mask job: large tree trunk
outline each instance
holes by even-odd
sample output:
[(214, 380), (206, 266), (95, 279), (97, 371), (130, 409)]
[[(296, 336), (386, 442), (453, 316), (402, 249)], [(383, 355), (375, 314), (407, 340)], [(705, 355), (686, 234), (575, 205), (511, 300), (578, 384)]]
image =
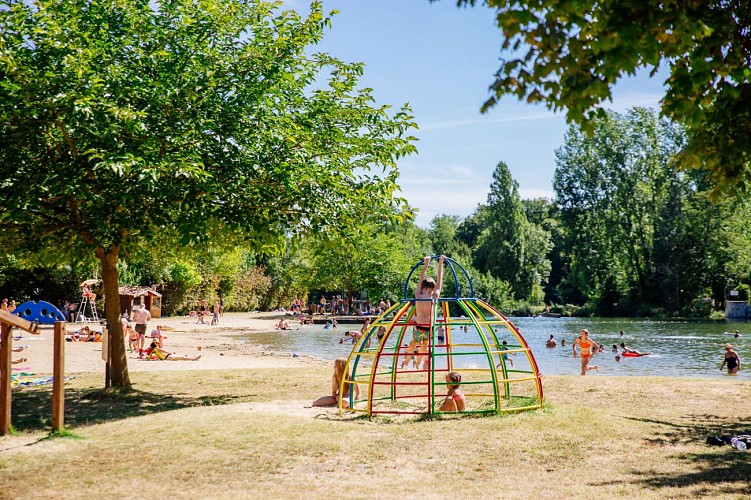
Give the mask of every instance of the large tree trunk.
[(108, 329), (109, 368), (106, 375), (105, 387), (128, 388), (132, 387), (129, 376), (127, 360), (121, 322), (119, 287), (119, 277), (117, 267), (119, 247), (115, 246), (109, 249), (99, 249), (96, 253), (102, 264), (102, 275), (105, 298), (105, 311)]

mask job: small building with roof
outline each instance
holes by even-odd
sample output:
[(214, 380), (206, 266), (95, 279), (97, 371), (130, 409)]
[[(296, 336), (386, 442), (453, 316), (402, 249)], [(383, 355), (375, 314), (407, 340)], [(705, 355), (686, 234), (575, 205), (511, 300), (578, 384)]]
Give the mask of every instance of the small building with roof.
[(149, 287), (139, 286), (119, 286), (120, 306), (121, 312), (126, 311), (130, 315), (134, 305), (144, 307), (148, 310), (153, 318), (161, 318), (161, 306), (162, 295)]

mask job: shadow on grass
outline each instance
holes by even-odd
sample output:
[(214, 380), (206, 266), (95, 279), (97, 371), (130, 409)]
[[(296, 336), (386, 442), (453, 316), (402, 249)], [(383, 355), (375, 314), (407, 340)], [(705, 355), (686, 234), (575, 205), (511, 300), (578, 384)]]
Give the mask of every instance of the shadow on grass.
[(751, 466), (748, 453), (735, 450), (728, 445), (701, 453), (691, 453), (681, 454), (677, 458), (685, 463), (685, 469), (680, 469), (668, 474), (652, 474), (641, 471), (633, 471), (638, 477), (632, 483), (640, 484), (652, 489), (670, 488), (699, 487), (699, 491), (691, 490), (691, 496), (710, 494), (714, 496), (721, 494), (732, 496), (751, 493), (751, 487), (748, 482), (751, 475)]
[[(99, 389), (65, 389), (65, 410), (64, 425), (69, 429), (111, 421), (191, 407), (233, 404), (247, 398), (230, 395), (192, 397), (178, 394), (159, 394), (135, 390), (126, 391)], [(51, 410), (52, 390), (46, 386), (33, 389), (13, 392), (12, 407), (12, 421), (14, 429), (18, 431), (29, 431), (48, 430), (51, 426)]]
[[(713, 494), (744, 495), (751, 493), (749, 481), (751, 477), (751, 452), (738, 451), (729, 446), (716, 447), (707, 445), (705, 451), (679, 453), (674, 457), (686, 465), (668, 473), (633, 470), (634, 478), (631, 482), (652, 489), (693, 487), (691, 495)], [(682, 420), (672, 421), (630, 417), (623, 417), (629, 420), (655, 424), (662, 427), (663, 431), (645, 438), (646, 444), (655, 446), (705, 443), (708, 436), (734, 435), (751, 433), (751, 418), (739, 418), (735, 419), (713, 415), (687, 415)]]

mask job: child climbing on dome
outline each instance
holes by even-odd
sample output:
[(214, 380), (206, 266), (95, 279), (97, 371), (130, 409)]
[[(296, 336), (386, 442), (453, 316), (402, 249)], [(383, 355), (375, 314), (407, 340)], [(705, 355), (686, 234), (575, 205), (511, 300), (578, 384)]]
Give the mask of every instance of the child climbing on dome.
[(332, 391), (330, 396), (324, 396), (319, 398), (313, 402), (312, 406), (317, 407), (337, 406), (340, 395), (343, 407), (348, 408), (349, 403), (350, 394), (354, 387), (354, 399), (358, 399), (360, 395), (359, 387), (356, 383), (348, 382), (344, 382), (342, 394), (339, 393), (342, 386), (342, 380), (348, 378), (345, 375), (345, 369), (347, 361), (345, 358), (337, 358), (334, 362), (334, 373), (332, 377)]
[[(430, 256), (424, 257), (422, 271), (419, 277), (415, 292), (415, 311), (414, 318), (416, 323), (413, 327), (413, 336), (408, 347), (407, 352), (412, 354), (417, 346), (420, 354), (415, 361), (418, 368), (425, 357), (423, 369), (427, 368), (428, 361), (427, 352), (430, 335), (433, 316), (433, 301), (440, 298), (442, 283), (443, 268), (445, 256), (441, 255), (439, 260), (436, 280), (426, 274), (431, 260)], [(401, 368), (406, 367), (412, 357), (408, 355), (402, 360)]]
[(466, 407), (466, 399), (460, 387), (461, 379), (461, 374), (453, 371), (446, 374), (446, 382), (449, 383), (446, 397), (439, 410), (442, 412), (451, 412), (464, 411)]

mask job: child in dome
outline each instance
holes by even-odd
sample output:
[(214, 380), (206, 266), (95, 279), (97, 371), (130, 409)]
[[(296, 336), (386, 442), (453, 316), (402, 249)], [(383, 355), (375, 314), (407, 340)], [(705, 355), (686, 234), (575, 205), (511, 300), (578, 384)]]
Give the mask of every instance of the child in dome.
[(466, 407), (466, 399), (460, 387), (461, 379), (461, 373), (451, 371), (446, 376), (446, 382), (449, 383), (446, 397), (439, 410), (442, 412), (451, 412), (464, 411)]

